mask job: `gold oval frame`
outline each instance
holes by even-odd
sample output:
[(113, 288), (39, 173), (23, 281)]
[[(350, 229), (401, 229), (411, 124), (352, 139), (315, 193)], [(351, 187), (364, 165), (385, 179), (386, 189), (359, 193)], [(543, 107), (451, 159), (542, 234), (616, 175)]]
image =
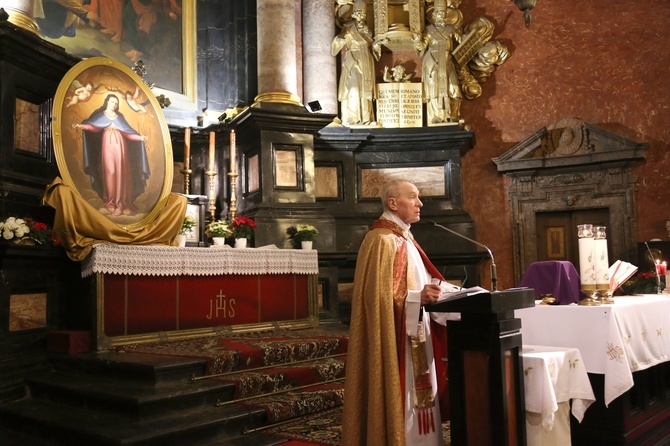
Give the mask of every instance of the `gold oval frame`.
[[(137, 74), (120, 62), (104, 57), (94, 57), (79, 62), (68, 71), (60, 83), (54, 99), (52, 130), (56, 161), (64, 183), (75, 190), (90, 205), (113, 223), (128, 230), (140, 229), (153, 221), (164, 206), (171, 191), (173, 176), (173, 154), (168, 126), (160, 106), (153, 93)], [(84, 171), (84, 148), (82, 132), (72, 126), (88, 119), (102, 105), (109, 94), (117, 94), (119, 101), (119, 113), (123, 114), (129, 125), (141, 135), (149, 136), (144, 147), (150, 172), (145, 191), (133, 198), (132, 203), (138, 211), (131, 215), (113, 215), (104, 208), (103, 198), (94, 188), (90, 175)], [(75, 94), (76, 87), (90, 85), (87, 92), (79, 91), (79, 95)], [(124, 101), (128, 92), (133, 99)]]

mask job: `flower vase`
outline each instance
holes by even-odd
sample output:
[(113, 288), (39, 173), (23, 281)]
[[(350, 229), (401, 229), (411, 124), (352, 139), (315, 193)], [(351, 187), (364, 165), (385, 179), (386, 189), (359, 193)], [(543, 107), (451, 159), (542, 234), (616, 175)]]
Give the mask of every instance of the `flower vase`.
[(213, 243), (216, 246), (221, 246), (225, 245), (225, 237), (212, 237)]
[(184, 234), (178, 234), (176, 237), (176, 239), (178, 243), (178, 247), (185, 247), (186, 241), (186, 235)]
[(234, 247), (237, 248), (246, 248), (247, 246), (247, 238), (236, 238)]
[(303, 250), (310, 250), (312, 249), (313, 241), (301, 241), (301, 246)]

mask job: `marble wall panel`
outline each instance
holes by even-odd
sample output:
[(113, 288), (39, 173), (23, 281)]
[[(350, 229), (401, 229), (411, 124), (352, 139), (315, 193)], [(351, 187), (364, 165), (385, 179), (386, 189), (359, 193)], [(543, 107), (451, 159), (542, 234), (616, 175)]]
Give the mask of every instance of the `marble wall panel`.
[(9, 312), (9, 331), (17, 331), (43, 328), (47, 326), (47, 293), (37, 293), (35, 294), (15, 294), (10, 296)]

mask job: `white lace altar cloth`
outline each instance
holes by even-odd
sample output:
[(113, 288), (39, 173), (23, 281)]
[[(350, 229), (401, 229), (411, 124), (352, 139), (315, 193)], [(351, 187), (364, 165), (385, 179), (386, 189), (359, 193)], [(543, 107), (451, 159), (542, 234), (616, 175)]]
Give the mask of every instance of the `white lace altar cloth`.
[(318, 256), (316, 250), (276, 249), (238, 249), (218, 247), (204, 248), (199, 247), (187, 248), (180, 248), (168, 246), (154, 246), (99, 244), (94, 246), (92, 252), (82, 263), (82, 278), (96, 273), (130, 275), (165, 276), (190, 275), (256, 275), (279, 274), (318, 274)]
[[(667, 294), (655, 295), (629, 296), (615, 296), (613, 305), (590, 306), (573, 304), (569, 305), (540, 305), (515, 311), (515, 317), (521, 319), (522, 326), (521, 330), (524, 343), (549, 346), (578, 348), (583, 359), (587, 373), (604, 374), (604, 402), (606, 406), (634, 385), (633, 372), (647, 369), (663, 362), (670, 361), (670, 299)], [(602, 395), (597, 395), (599, 400), (603, 400)]]

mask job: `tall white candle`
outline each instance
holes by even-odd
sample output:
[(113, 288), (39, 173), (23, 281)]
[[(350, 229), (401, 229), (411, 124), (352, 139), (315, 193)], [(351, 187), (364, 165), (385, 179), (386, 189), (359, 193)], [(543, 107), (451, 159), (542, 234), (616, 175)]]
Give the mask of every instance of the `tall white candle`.
[(595, 271), (597, 290), (609, 290), (609, 266), (607, 242), (607, 239), (594, 239), (594, 251)]
[(213, 132), (210, 132), (209, 147), (209, 171), (214, 171), (215, 167), (215, 132), (211, 131)]
[(230, 136), (230, 171), (232, 172), (236, 172), (236, 138), (235, 131), (231, 129)]
[(192, 128), (188, 127), (185, 129), (184, 138), (184, 169), (189, 169), (190, 163), (190, 145), (191, 133), (191, 129)]
[(593, 225), (589, 224), (584, 224), (582, 225), (578, 225), (578, 245), (579, 255), (580, 275), (581, 289), (584, 291), (596, 291), (596, 279), (594, 253), (594, 236)]
[(584, 289), (595, 289), (596, 280), (594, 256), (594, 238), (591, 237), (587, 238), (579, 238), (578, 243), (580, 267), (580, 279)]

